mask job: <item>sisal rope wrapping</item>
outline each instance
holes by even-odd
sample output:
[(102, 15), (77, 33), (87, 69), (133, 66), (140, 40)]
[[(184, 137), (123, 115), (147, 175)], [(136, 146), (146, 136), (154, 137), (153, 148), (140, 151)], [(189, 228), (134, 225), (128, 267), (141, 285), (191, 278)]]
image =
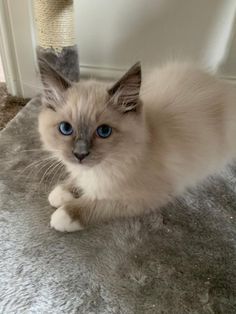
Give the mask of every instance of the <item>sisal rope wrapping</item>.
[(37, 33), (38, 45), (45, 49), (52, 48), (55, 50), (60, 51), (65, 47), (72, 46), (76, 44), (76, 40), (75, 36), (74, 27), (73, 0), (34, 0), (35, 21), (36, 19)]

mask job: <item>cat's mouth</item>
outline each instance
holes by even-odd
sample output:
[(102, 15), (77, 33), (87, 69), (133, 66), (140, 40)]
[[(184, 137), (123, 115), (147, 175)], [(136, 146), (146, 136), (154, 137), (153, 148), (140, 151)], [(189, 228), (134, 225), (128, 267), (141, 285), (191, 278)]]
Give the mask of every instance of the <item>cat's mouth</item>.
[(102, 159), (97, 156), (96, 157), (89, 155), (82, 159), (79, 159), (73, 156), (70, 156), (73, 158), (70, 158), (70, 162), (74, 163), (72, 164), (77, 164), (78, 166), (87, 167), (91, 168), (92, 167), (96, 166), (102, 162)]
[(75, 153), (70, 154), (65, 152), (62, 155), (62, 160), (64, 159), (66, 162), (71, 164), (86, 167), (92, 167), (101, 163), (102, 159), (97, 156), (96, 157), (92, 154), (88, 154), (83, 158), (78, 158), (73, 154)]
[(74, 164), (80, 165), (83, 166), (92, 166), (94, 165), (94, 161), (91, 159), (89, 155), (86, 156), (82, 158), (81, 157), (79, 158), (73, 154), (69, 159), (69, 161), (73, 163)]
[(84, 165), (89, 163), (89, 160), (85, 157), (81, 159), (74, 156), (73, 158), (73, 162), (77, 164)]

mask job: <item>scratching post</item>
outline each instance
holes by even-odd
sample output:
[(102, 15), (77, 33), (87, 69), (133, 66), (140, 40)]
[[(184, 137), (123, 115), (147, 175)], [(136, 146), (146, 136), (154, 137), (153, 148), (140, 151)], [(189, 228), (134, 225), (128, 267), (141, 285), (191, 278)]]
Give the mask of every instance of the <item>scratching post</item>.
[(35, 0), (34, 3), (35, 19), (37, 31), (37, 55), (44, 58), (66, 77), (72, 81), (79, 81), (79, 67), (78, 56), (74, 26), (73, 0)]

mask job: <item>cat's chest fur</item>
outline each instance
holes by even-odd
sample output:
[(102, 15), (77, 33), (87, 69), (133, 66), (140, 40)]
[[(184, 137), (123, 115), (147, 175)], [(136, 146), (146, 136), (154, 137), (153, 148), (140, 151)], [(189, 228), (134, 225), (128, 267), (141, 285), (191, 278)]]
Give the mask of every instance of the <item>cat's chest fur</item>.
[(80, 171), (76, 177), (75, 178), (75, 183), (81, 190), (82, 188), (83, 193), (92, 199), (114, 199), (114, 197), (118, 188), (117, 182), (113, 176), (108, 174), (105, 170), (99, 167), (98, 167), (95, 169), (88, 169)]

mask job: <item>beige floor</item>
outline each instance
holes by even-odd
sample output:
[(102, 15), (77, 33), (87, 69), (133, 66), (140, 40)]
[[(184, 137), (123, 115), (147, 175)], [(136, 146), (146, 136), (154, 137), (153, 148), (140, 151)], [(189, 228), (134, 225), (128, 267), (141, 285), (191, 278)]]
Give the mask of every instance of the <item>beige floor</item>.
[(5, 79), (3, 70), (1, 56), (0, 57), (0, 82), (5, 82)]

